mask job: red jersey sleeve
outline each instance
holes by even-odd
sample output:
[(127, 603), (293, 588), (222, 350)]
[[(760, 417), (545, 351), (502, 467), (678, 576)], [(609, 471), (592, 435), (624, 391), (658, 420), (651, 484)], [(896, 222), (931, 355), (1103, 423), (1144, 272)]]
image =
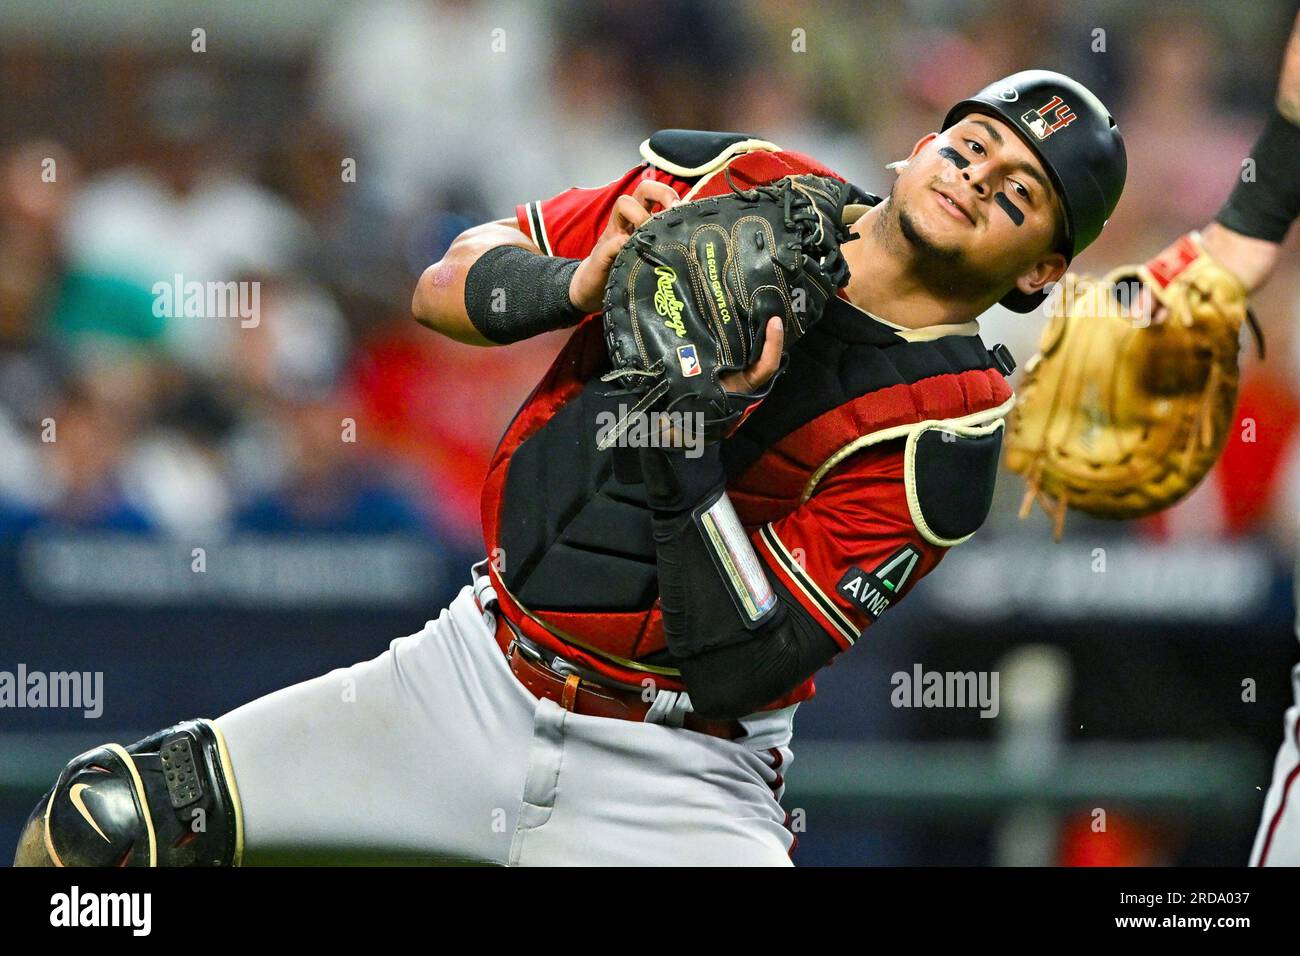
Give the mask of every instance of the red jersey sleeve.
[(632, 193), (643, 178), (649, 178), (668, 184), (681, 196), (691, 188), (691, 183), (642, 163), (606, 185), (593, 188), (571, 188), (549, 199), (531, 202), (516, 206), (517, 226), (536, 244), (543, 254), (567, 258), (586, 258), (607, 225), (613, 206), (619, 196)]
[(843, 650), (851, 646), (871, 623), (903, 597), (938, 564), (947, 549), (927, 542), (913, 525), (904, 485), (904, 456), (900, 442), (893, 442), (856, 454), (824, 479), (811, 499), (786, 516), (759, 528), (752, 536), (758, 553), (776, 576)]
[(699, 177), (681, 178), (644, 162), (606, 185), (594, 188), (571, 188), (549, 199), (525, 203), (516, 207), (517, 226), (547, 255), (583, 259), (592, 249), (607, 225), (613, 205), (619, 196), (632, 193), (643, 177), (667, 184), (683, 197), (689, 194), (693, 198), (724, 193), (730, 189), (721, 173), (723, 168), (731, 169), (737, 188), (775, 181), (787, 175), (805, 173), (838, 176), (805, 154), (784, 150), (761, 150), (735, 155), (707, 174)]

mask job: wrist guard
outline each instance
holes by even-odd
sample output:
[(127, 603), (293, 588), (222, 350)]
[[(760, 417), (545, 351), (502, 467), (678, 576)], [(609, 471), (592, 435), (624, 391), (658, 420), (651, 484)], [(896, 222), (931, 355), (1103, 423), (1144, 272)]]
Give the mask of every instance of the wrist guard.
[(724, 491), (725, 478), (717, 445), (712, 445), (697, 459), (661, 449), (641, 449), (641, 462), (650, 504), (654, 510), (653, 526), (665, 636), (671, 654), (685, 659), (711, 649), (748, 640), (778, 610), (775, 595), (751, 543)]
[(1243, 235), (1276, 243), (1282, 242), (1295, 218), (1300, 215), (1300, 128), (1274, 111), (1251, 152), (1255, 176), (1249, 181), (1241, 177), (1231, 195), (1216, 217), (1217, 222)]
[(508, 245), (490, 248), (475, 262), (466, 275), (465, 306), (468, 319), (484, 337), (497, 344), (510, 344), (542, 333), (576, 325), (585, 314), (570, 301), (569, 287), (581, 260), (544, 256), (521, 247)]

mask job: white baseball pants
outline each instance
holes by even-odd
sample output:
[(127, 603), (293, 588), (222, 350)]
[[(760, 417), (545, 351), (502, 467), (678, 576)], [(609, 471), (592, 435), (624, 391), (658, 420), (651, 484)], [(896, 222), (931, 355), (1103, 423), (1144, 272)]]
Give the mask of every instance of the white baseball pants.
[(1291, 671), (1296, 703), (1286, 711), (1284, 718), (1284, 739), (1276, 758), (1272, 782), (1266, 797), (1259, 829), (1255, 840), (1250, 862), (1252, 866), (1300, 866), (1300, 664)]
[(416, 635), (398, 639), (379, 657), (264, 696), (216, 720), (227, 742), (245, 818), (245, 863), (462, 862), (522, 865), (788, 865), (792, 841), (779, 800), (790, 753), (793, 707), (744, 720), (747, 736), (731, 742), (666, 725), (576, 715), (531, 694), (515, 678), (493, 636), (494, 618), (481, 610), (467, 586), (444, 612)]

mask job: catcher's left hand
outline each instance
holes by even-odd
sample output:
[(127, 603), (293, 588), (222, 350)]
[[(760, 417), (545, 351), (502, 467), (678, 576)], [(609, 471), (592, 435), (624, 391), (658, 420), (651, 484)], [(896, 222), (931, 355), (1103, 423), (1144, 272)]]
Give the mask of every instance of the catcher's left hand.
[(1207, 254), (1196, 233), (1188, 233), (1143, 266), (1118, 268), (1101, 281), (1067, 275), (1058, 310), (1045, 330), (1039, 353), (1029, 363), (1007, 434), (1007, 465), (1029, 481), (1022, 518), (1037, 497), (1054, 518), (1054, 532), (1059, 539), (1067, 505), (1103, 518), (1136, 518), (1170, 507), (1195, 487), (1217, 459), (1233, 423), (1238, 383), (1239, 330), (1248, 321), (1263, 355), (1262, 338), (1247, 307), (1247, 291), (1239, 279)]

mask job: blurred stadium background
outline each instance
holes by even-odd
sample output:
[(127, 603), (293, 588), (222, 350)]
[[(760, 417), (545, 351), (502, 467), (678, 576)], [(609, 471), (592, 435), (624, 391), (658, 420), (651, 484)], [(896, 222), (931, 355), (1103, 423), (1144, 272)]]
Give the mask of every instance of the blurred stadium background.
[[(904, 2), (395, 0), (232, 3), (3, 2), (0, 17), (0, 669), (103, 671), (104, 715), (90, 721), (74, 710), (0, 710), (0, 843), (6, 860), (26, 812), (69, 755), (108, 739), (128, 741), (185, 716), (216, 715), (253, 696), (380, 652), (391, 638), (417, 630), (460, 588), (479, 549), (478, 484), (500, 430), (556, 350), (555, 337), (495, 351), (456, 346), (418, 327), (407, 312), (414, 280), (461, 229), (572, 185), (603, 183), (637, 162), (637, 144), (654, 129), (675, 126), (749, 131), (821, 158), (867, 189), (888, 190), (886, 164), (937, 124), (949, 104), (995, 77), (1030, 66), (1065, 70), (1092, 86), (1116, 114), (1130, 147), (1130, 186), (1104, 237), (1075, 264), (1087, 272), (1146, 257), (1214, 214), (1261, 124), (1295, 4), (1245, 4), (938, 0)], [(1043, 517), (1017, 522), (1018, 481), (1007, 475), (989, 526), (819, 681), (819, 698), (801, 708), (787, 803), (801, 825), (799, 864), (1243, 864), (1254, 833), (1294, 662), (1292, 571), (1300, 503), (1300, 257), (1292, 253), (1257, 308), (1270, 339), (1267, 364), (1247, 359), (1238, 431), (1209, 481), (1173, 513), (1122, 528), (1071, 517), (1065, 543), (1053, 546)], [(890, 674), (920, 664), (931, 670), (999, 670), (1003, 713), (984, 721), (973, 711), (892, 708)], [(154, 316), (151, 287), (174, 276), (261, 282), (261, 323)], [(1042, 316), (987, 315), (985, 341), (1006, 341), (1022, 363), (1033, 353)], [(356, 421), (356, 443), (339, 441), (342, 419)], [(41, 441), (45, 420), (56, 421), (57, 442)], [(1092, 832), (1096, 808), (1106, 810), (1106, 833)]]

